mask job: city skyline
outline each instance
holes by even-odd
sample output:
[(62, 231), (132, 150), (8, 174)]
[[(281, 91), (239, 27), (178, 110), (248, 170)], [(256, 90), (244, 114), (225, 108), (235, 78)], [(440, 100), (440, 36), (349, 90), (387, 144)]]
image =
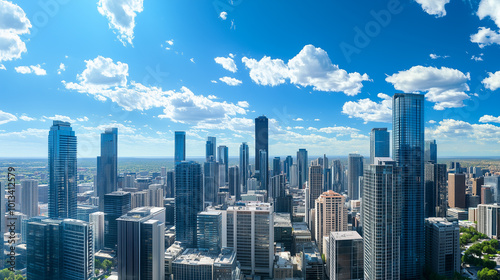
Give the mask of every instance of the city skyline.
[(298, 148), (306, 148), (311, 156), (326, 154), (335, 156), (359, 153), (368, 157), (370, 129), (384, 126), (391, 132), (391, 96), (396, 93), (408, 92), (424, 94), (426, 140), (436, 139), (441, 156), (482, 156), (499, 155), (500, 119), (495, 107), (500, 80), (497, 53), (499, 42), (495, 40), (500, 24), (496, 13), (500, 4), (489, 1), (444, 1), (431, 7), (424, 1), (401, 2), (396, 0), (375, 3), (365, 0), (361, 3), (322, 2), (306, 5), (291, 1), (284, 10), (280, 3), (237, 1), (231, 4), (198, 3), (199, 9), (193, 9), (190, 2), (143, 3), (139, 0), (132, 1), (128, 17), (121, 19), (108, 1), (92, 2), (55, 2), (54, 6), (44, 6), (39, 3), (0, 0), (0, 11), (13, 17), (1, 30), (0, 41), (13, 48), (0, 54), (0, 81), (15, 81), (3, 84), (2, 96), (6, 97), (0, 108), (0, 145), (7, 148), (0, 151), (0, 157), (44, 157), (47, 153), (46, 142), (48, 122), (54, 119), (69, 121), (78, 137), (78, 158), (91, 158), (99, 155), (99, 134), (107, 128), (116, 126), (120, 131), (118, 157), (174, 156), (174, 131), (186, 131), (186, 157), (203, 156), (206, 136), (217, 136), (219, 144), (229, 147), (229, 157), (238, 156), (240, 143), (247, 142), (250, 150), (254, 150), (253, 119), (264, 114), (269, 120), (269, 157), (295, 154)]

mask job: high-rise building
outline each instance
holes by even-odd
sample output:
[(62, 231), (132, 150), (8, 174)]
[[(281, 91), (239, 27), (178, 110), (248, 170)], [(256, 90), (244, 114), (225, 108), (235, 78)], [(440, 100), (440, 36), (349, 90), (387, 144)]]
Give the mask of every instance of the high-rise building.
[(362, 191), (362, 186), (359, 185), (359, 177), (363, 175), (363, 157), (358, 154), (349, 154), (348, 159), (348, 195), (351, 200), (358, 200)]
[(237, 255), (237, 259), (240, 263), (242, 272), (246, 274), (254, 274), (263, 277), (272, 277), (274, 257), (274, 233), (273, 210), (269, 203), (249, 203), (244, 204), (236, 206), (231, 206), (225, 211), (223, 211), (223, 231), (227, 233), (223, 238), (223, 247), (229, 247), (233, 248)]
[(473, 178), (472, 193), (472, 195), (476, 195), (480, 197), (481, 197), (481, 189), (484, 184), (484, 177), (480, 176), (481, 177), (477, 177)]
[(424, 162), (428, 162), (437, 163), (437, 147), (436, 140), (426, 140), (425, 143), (425, 149), (424, 158)]
[(465, 190), (466, 192), (465, 174), (457, 174), (449, 173), (448, 176), (448, 203), (450, 208), (466, 208), (466, 197)]
[(268, 192), (269, 194), (268, 185), (268, 174), (269, 176), (268, 167), (268, 155), (266, 150), (260, 150), (259, 153), (259, 157), (260, 167), (261, 169), (259, 174), (260, 190), (264, 190)]
[(209, 202), (216, 205), (216, 200), (219, 189), (219, 163), (212, 161), (208, 161), (203, 164), (204, 170), (203, 175), (204, 185), (203, 183), (204, 189), (204, 201)]
[(173, 198), (175, 193), (175, 170), (168, 170), (166, 176), (166, 187), (165, 196), (169, 198)]
[(236, 197), (236, 201), (241, 199), (241, 193), (240, 174), (239, 167), (237, 166), (233, 166), (229, 168), (229, 172), (228, 177), (229, 183), (228, 181), (229, 191), (230, 195), (234, 195)]
[(402, 225), (400, 255), (400, 275), (401, 279), (420, 279), (422, 274), (424, 261), (424, 221), (424, 95), (414, 94), (401, 94), (393, 95), (393, 158), (402, 170)]
[(281, 162), (280, 157), (274, 157), (273, 160), (273, 176), (279, 175), (281, 172)]
[(105, 221), (104, 238), (104, 243), (105, 247), (113, 250), (116, 249), (117, 243), (117, 224), (116, 220), (121, 216), (125, 214), (131, 210), (131, 193), (122, 191), (115, 191), (104, 196), (104, 217)]
[(243, 142), (240, 146), (240, 154), (239, 158), (240, 164), (239, 166), (240, 170), (240, 180), (242, 188), (242, 193), (247, 193), (247, 181), (249, 177), (249, 148), (246, 142)]
[[(268, 168), (268, 162), (269, 162), (268, 158), (269, 154), (268, 145), (268, 118), (264, 116), (259, 117), (255, 118), (255, 172), (263, 173), (267, 174)], [(260, 150), (265, 151), (265, 155), (266, 169), (261, 168)]]
[(201, 165), (198, 163), (190, 161), (192, 162), (183, 162), (176, 165), (175, 176), (175, 213), (176, 241), (181, 241), (184, 247), (196, 247), (196, 229), (197, 214), (203, 210), (203, 186), (201, 170)]
[(293, 157), (291, 156), (287, 156), (283, 164), (283, 170), (286, 175), (287, 181), (290, 181), (290, 169), (293, 164)]
[(446, 217), (446, 213), (448, 205), (448, 198), (447, 169), (446, 164), (440, 164), (429, 162), (425, 162), (425, 174), (424, 176), (425, 180), (424, 199), (425, 197), (424, 206), (424, 215), (427, 219), (427, 217)]
[(373, 164), (376, 157), (390, 157), (390, 135), (386, 128), (372, 128), (370, 135), (370, 164)]
[[(309, 215), (309, 211), (315, 207), (315, 202), (318, 197), (323, 193), (322, 181), (323, 173), (322, 175), (323, 169), (320, 165), (311, 165), (309, 168), (309, 176), (308, 187), (309, 191), (307, 192), (308, 196), (307, 198), (306, 216)], [(310, 219), (305, 219), (308, 221)]]
[(338, 193), (342, 193), (344, 190), (344, 186), (343, 188), (344, 182), (344, 173), (342, 165), (340, 161), (341, 160), (334, 160), (332, 163), (332, 168), (331, 166), (332, 172), (332, 190)]
[(309, 165), (308, 158), (308, 154), (306, 149), (300, 149), (297, 153), (297, 162), (298, 176), (297, 174), (298, 181), (298, 185), (299, 189), (302, 189), (305, 182), (308, 181), (308, 163)]
[(77, 214), (77, 138), (71, 127), (69, 122), (58, 121), (54, 121), (50, 130), (48, 140), (49, 161), (48, 165), (49, 173), (49, 201), (48, 210), (50, 218), (76, 218)]
[(219, 211), (204, 211), (197, 214), (197, 245), (199, 249), (203, 249), (209, 251), (209, 252), (218, 254), (222, 247), (222, 213)]
[(175, 164), (179, 163), (186, 160), (186, 135), (185, 131), (175, 131), (175, 143), (174, 160)]
[(319, 249), (323, 251), (323, 237), (328, 236), (331, 231), (347, 231), (347, 210), (344, 205), (345, 203), (345, 197), (330, 190), (320, 195), (315, 201), (315, 226), (314, 230), (315, 234), (315, 239)]
[[(1, 185), (3, 184), (0, 181), (0, 206), (1, 204), (0, 211), (0, 225), (2, 225), (2, 226), (6, 224), (5, 221), (5, 209), (6, 211), (5, 202), (5, 187)], [(5, 229), (2, 229), (0, 232), (3, 233), (5, 232)], [(2, 265), (1, 263), (0, 268), (3, 268), (3, 264)], [(23, 238), (25, 238), (24, 236)]]
[(93, 239), (92, 227), (89, 223), (72, 219), (46, 219), (37, 219), (27, 223), (27, 279), (48, 280), (78, 279), (87, 280), (93, 279), (94, 273), (94, 262)]
[(228, 159), (228, 148), (229, 147), (222, 145), (218, 147), (218, 160), (217, 160), (220, 165), (224, 165), (225, 173), (225, 180), (222, 182), (228, 182), (228, 170), (229, 166)]
[(496, 175), (492, 175), (488, 176), (485, 176), (484, 179), (484, 185), (488, 185), (492, 190), (494, 194), (493, 200), (497, 203), (500, 203), (500, 176)]
[(104, 212), (94, 212), (89, 215), (89, 223), (93, 226), (93, 230), (94, 252), (97, 252), (104, 248), (104, 241), (105, 223), (105, 218), (104, 220), (105, 215)]
[(165, 208), (161, 207), (141, 207), (134, 209), (117, 219), (118, 233), (117, 262), (117, 266), (118, 276), (120, 280), (151, 279), (165, 280), (165, 244)]
[(216, 161), (216, 137), (214, 137), (208, 136), (206, 143), (206, 161)]
[(400, 245), (401, 225), (401, 170), (391, 158), (378, 158), (376, 157), (373, 164), (371, 164), (364, 170), (364, 193), (362, 210), (364, 246), (364, 279), (369, 280), (400, 279), (400, 254), (399, 249)]
[[(26, 179), (28, 180), (21, 180), (21, 202), (20, 200), (21, 208), (21, 212), (25, 214), (29, 218), (34, 216), (38, 216), (38, 180)], [(4, 205), (5, 204), (1, 204), (3, 209)]]
[(461, 254), (460, 245), (460, 239), (459, 226), (457, 221), (453, 222), (449, 222), (446, 218), (437, 218), (427, 218), (425, 221), (425, 261), (426, 267), (431, 269), (436, 274), (453, 279), (455, 272), (460, 273)]
[(328, 251), (329, 271), (330, 279), (335, 280), (359, 280), (364, 279), (363, 270), (364, 270), (363, 255), (363, 238), (355, 231), (346, 231), (336, 232), (334, 231), (329, 234), (329, 246)]
[(117, 161), (117, 152), (118, 132), (118, 128), (106, 128), (104, 133), (101, 134), (101, 154), (98, 158), (97, 181), (97, 195), (99, 198), (99, 208), (102, 212), (104, 208), (104, 195), (113, 192), (117, 190), (117, 178), (118, 174)]
[(298, 178), (298, 168), (296, 163), (295, 163), (290, 166), (289, 180), (289, 184), (291, 188), (297, 188), (299, 187)]
[(500, 205), (496, 204), (479, 204), (477, 208), (478, 209), (477, 220), (477, 231), (486, 235), (490, 238), (500, 238)]

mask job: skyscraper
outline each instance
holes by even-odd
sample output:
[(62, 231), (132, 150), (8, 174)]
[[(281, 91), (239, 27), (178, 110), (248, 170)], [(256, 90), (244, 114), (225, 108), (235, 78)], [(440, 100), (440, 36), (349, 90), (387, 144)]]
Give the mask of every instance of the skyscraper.
[(141, 207), (134, 209), (117, 219), (118, 233), (117, 266), (118, 276), (120, 280), (152, 279), (165, 280), (165, 263), (164, 259), (165, 255), (165, 208), (161, 207)]
[(347, 231), (347, 210), (344, 205), (345, 203), (345, 197), (330, 190), (320, 195), (315, 201), (315, 239), (319, 249), (323, 251), (323, 237), (328, 236), (331, 231)]
[(375, 157), (390, 157), (390, 137), (389, 133), (386, 128), (372, 128), (370, 135), (370, 164), (373, 164)]
[(374, 164), (369, 165), (364, 172), (364, 182), (363, 213), (362, 217), (364, 244), (364, 279), (371, 280), (400, 279), (400, 252), (399, 252), (401, 229), (401, 177), (400, 170), (392, 159), (388, 158), (379, 158), (375, 157)]
[(240, 174), (239, 167), (237, 166), (233, 166), (229, 168), (229, 173), (228, 177), (229, 183), (228, 182), (229, 187), (229, 191), (230, 195), (234, 195), (236, 197), (236, 201), (241, 199), (241, 193)]
[(223, 145), (222, 145), (218, 147), (218, 160), (217, 160), (220, 165), (224, 165), (225, 167), (225, 178), (224, 182), (228, 183), (228, 170), (229, 166), (228, 159), (228, 147)]
[(199, 249), (203, 249), (207, 250), (212, 253), (218, 254), (222, 247), (222, 213), (219, 211), (204, 211), (197, 214), (197, 245)]
[(260, 171), (259, 175), (260, 189), (262, 190), (266, 190), (269, 194), (268, 185), (268, 173), (269, 175), (268, 168), (268, 156), (266, 150), (260, 150), (259, 153)]
[(206, 161), (216, 161), (216, 137), (214, 137), (208, 136), (206, 143)]
[(454, 276), (455, 272), (460, 273), (461, 254), (460, 245), (460, 237), (458, 221), (452, 222), (449, 221), (445, 218), (438, 218), (437, 217), (425, 219), (425, 259), (426, 267), (430, 268), (436, 274), (452, 279)]
[(395, 94), (393, 97), (393, 158), (401, 169), (402, 181), (402, 225), (400, 255), (400, 275), (401, 279), (420, 279), (422, 274), (424, 259), (424, 218), (424, 112), (424, 95), (414, 94)]
[(348, 195), (351, 200), (358, 200), (362, 191), (362, 186), (359, 185), (359, 177), (363, 175), (363, 157), (358, 154), (349, 154), (348, 159)]
[[(38, 180), (26, 179), (21, 181), (21, 212), (25, 214), (29, 218), (34, 216), (38, 216)], [(3, 204), (1, 204), (3, 209)]]
[(71, 127), (69, 122), (58, 121), (54, 121), (49, 133), (48, 141), (49, 163), (48, 161), (49, 176), (49, 197), (48, 210), (50, 218), (76, 218), (77, 214), (77, 138)]
[(104, 248), (104, 234), (105, 230), (104, 227), (105, 225), (104, 212), (94, 212), (89, 215), (89, 223), (92, 225), (93, 229), (93, 234), (94, 252), (98, 252), (100, 250)]
[(118, 132), (118, 128), (106, 128), (104, 133), (101, 134), (101, 154), (98, 158), (97, 190), (97, 194), (99, 198), (99, 208), (102, 212), (104, 208), (104, 195), (112, 192), (117, 190), (117, 178), (118, 174), (117, 163), (117, 152)]
[(116, 249), (117, 243), (117, 224), (116, 219), (130, 211), (132, 203), (131, 200), (131, 193), (122, 191), (115, 191), (104, 196), (104, 210), (105, 220), (104, 241), (105, 247), (113, 250)]
[(465, 174), (454, 174), (450, 173), (448, 176), (448, 203), (450, 208), (466, 208), (466, 191)]
[(436, 140), (428, 140), (426, 141), (425, 142), (425, 148), (424, 161), (426, 162), (430, 162), (437, 163), (437, 147)]
[(266, 151), (265, 156), (266, 156), (265, 161), (268, 162), (269, 151), (268, 148), (268, 118), (264, 116), (259, 117), (255, 118), (255, 171), (258, 172), (263, 173), (263, 172), (267, 173), (268, 167), (267, 165), (265, 171), (261, 170), (260, 150)]
[(281, 164), (280, 157), (274, 157), (273, 160), (273, 175), (271, 176), (275, 176), (280, 174), (281, 172)]
[(425, 162), (425, 184), (424, 197), (425, 201), (424, 204), (425, 208), (424, 215), (426, 218), (431, 217), (446, 217), (446, 213), (448, 205), (448, 198), (447, 169), (446, 164), (440, 164), (429, 162)]
[(243, 142), (240, 146), (240, 155), (239, 159), (240, 163), (239, 167), (240, 169), (240, 180), (242, 188), (242, 193), (247, 193), (247, 181), (249, 174), (249, 148), (246, 142)]
[(186, 135), (185, 131), (175, 131), (175, 145), (174, 158), (175, 164), (186, 160)]
[[(306, 216), (310, 215), (309, 214), (310, 209), (316, 208), (315, 207), (315, 202), (318, 197), (323, 193), (322, 180), (323, 175), (322, 173), (323, 171), (321, 166), (319, 165), (311, 165), (309, 168), (309, 174), (308, 189), (309, 187), (307, 202)], [(306, 220), (309, 221), (309, 219)]]
[(293, 164), (293, 157), (291, 156), (287, 156), (283, 164), (283, 170), (286, 175), (287, 180), (289, 183), (290, 179), (290, 169)]
[(201, 168), (200, 163), (192, 162), (182, 162), (176, 165), (175, 176), (175, 213), (176, 241), (181, 241), (185, 247), (196, 247), (196, 228), (197, 214), (203, 210), (203, 186)]
[(344, 186), (343, 188), (344, 182), (344, 173), (342, 163), (338, 160), (334, 160), (332, 163), (332, 168), (331, 166), (332, 172), (332, 187), (333, 191), (340, 193), (344, 191)]
[(329, 250), (327, 258), (329, 262), (330, 272), (329, 270), (330, 279), (335, 280), (340, 280), (363, 279), (363, 272), (364, 268), (363, 261), (363, 238), (355, 231), (342, 231), (340, 232), (331, 232), (329, 235)]
[(203, 164), (204, 169), (203, 172), (203, 178), (204, 182), (203, 186), (204, 190), (204, 202), (210, 202), (215, 205), (216, 201), (217, 195), (219, 191), (219, 163), (212, 161), (208, 161)]
[(297, 157), (298, 181), (298, 185), (299, 189), (302, 189), (305, 182), (308, 181), (308, 154), (306, 149), (300, 149), (297, 153)]

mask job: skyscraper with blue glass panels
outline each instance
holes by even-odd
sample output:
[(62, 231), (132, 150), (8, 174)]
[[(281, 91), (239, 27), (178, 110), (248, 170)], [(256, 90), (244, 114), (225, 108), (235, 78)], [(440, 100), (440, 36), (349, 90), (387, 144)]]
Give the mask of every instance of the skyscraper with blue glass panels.
[(393, 98), (393, 158), (401, 169), (402, 185), (401, 237), (400, 256), (400, 275), (401, 279), (421, 279), (424, 260), (424, 95), (414, 94), (395, 94)]
[(370, 164), (374, 164), (375, 157), (390, 157), (390, 135), (386, 128), (372, 128), (370, 136)]
[(104, 208), (104, 195), (112, 192), (117, 190), (117, 178), (118, 174), (117, 163), (117, 152), (118, 130), (117, 128), (107, 128), (104, 133), (101, 134), (101, 155), (98, 159), (97, 192), (99, 199), (99, 208), (102, 212)]
[(174, 156), (175, 164), (186, 160), (186, 135), (184, 131), (175, 131), (175, 154)]

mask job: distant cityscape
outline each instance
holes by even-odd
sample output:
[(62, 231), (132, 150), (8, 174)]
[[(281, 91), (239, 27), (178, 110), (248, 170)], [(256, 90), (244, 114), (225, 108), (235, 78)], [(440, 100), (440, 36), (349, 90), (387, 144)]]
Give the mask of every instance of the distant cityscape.
[[(373, 128), (366, 144), (370, 146), (370, 156), (353, 153), (342, 159), (323, 156), (310, 158), (307, 150), (299, 147), (296, 155), (269, 158), (269, 154), (280, 154), (269, 150), (268, 117), (262, 116), (255, 118), (255, 149), (251, 151), (247, 142), (241, 143), (238, 158), (228, 158), (228, 148), (211, 136), (206, 140), (206, 156), (197, 160), (186, 160), (186, 132), (175, 131), (173, 160), (118, 159), (119, 133), (117, 128), (106, 128), (101, 135), (101, 150), (94, 163), (80, 168), (77, 157), (77, 136), (68, 122), (55, 120), (48, 131), (48, 162), (46, 167), (23, 160), (4, 160), (1, 165), (8, 168), (1, 205), (5, 256), (4, 268), (16, 271), (22, 279), (178, 279), (466, 279), (494, 271), (500, 261), (497, 238), (500, 227), (500, 181), (499, 170), (483, 166), (463, 166), (460, 162), (440, 163), (438, 142), (424, 138), (423, 95), (398, 93), (394, 95), (392, 133), (386, 128)], [(28, 162), (21, 166), (11, 166), (10, 162)]]

